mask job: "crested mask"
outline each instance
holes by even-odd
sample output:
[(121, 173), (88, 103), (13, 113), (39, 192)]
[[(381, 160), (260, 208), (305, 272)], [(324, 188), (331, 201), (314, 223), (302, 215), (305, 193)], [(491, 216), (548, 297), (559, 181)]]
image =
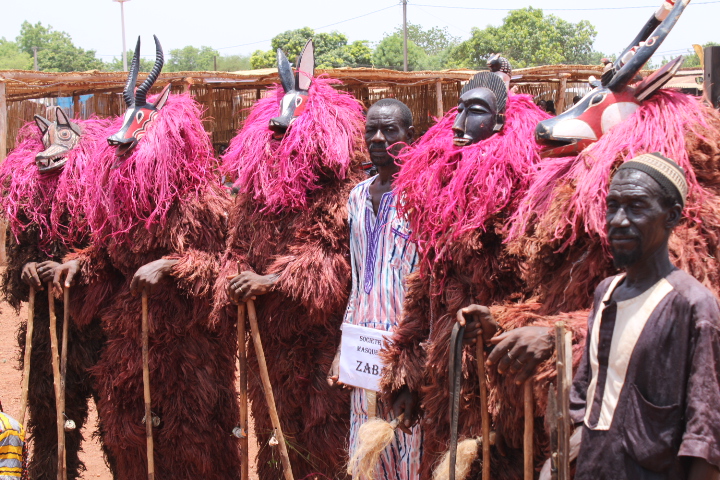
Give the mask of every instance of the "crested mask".
[(452, 129), (454, 133), (454, 144), (461, 147), (473, 144), (486, 139), (501, 130), (505, 121), (505, 111), (508, 95), (505, 83), (501, 77), (491, 72), (480, 72), (474, 76), (462, 90), (457, 109), (457, 114)]

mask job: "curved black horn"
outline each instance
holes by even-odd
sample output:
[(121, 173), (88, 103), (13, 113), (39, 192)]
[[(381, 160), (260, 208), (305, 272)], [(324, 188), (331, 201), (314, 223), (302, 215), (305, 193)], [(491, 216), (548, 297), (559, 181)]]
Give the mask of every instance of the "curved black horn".
[(634, 55), (614, 76), (607, 85), (610, 90), (617, 91), (628, 85), (657, 50), (674, 26), (690, 0), (678, 0), (671, 12), (668, 15), (654, 30), (648, 37), (645, 45), (639, 48)]
[(135, 105), (134, 89), (136, 84), (138, 74), (139, 66), (140, 45), (141, 43), (140, 36), (138, 38), (128, 77), (128, 79), (123, 92), (123, 97), (127, 107), (131, 107)]
[(136, 105), (145, 105), (147, 93), (157, 79), (164, 65), (164, 58), (162, 48), (158, 39), (154, 34), (153, 36), (156, 48), (156, 58), (154, 66), (146, 79), (136, 91)]

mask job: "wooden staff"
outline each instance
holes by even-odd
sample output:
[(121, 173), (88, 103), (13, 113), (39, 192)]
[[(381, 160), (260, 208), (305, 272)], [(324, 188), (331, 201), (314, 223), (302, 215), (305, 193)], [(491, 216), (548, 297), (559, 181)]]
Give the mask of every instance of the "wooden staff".
[[(65, 431), (66, 421), (67, 419), (65, 414), (66, 396), (66, 384), (67, 362), (68, 336), (70, 309), (70, 287), (63, 287), (63, 328), (61, 341), (60, 362), (60, 376), (61, 396), (59, 402), (60, 405), (59, 410), (62, 414), (63, 426), (63, 431)], [(66, 449), (63, 447), (63, 465), (66, 465)]]
[(490, 480), (490, 418), (488, 406), (488, 397), (485, 368), (484, 343), (482, 333), (477, 337), (476, 350), (476, 355), (478, 366), (478, 371), (480, 390), (480, 401), (482, 425), (482, 480)]
[(66, 480), (65, 445), (64, 416), (61, 403), (63, 396), (60, 371), (56, 317), (52, 282), (48, 282), (47, 287), (48, 292), (50, 337), (51, 341), (51, 356), (53, 372), (53, 381), (55, 393), (57, 432), (58, 441), (57, 450), (57, 480)]
[(34, 319), (35, 297), (36, 292), (34, 287), (30, 286), (28, 305), (28, 313), (24, 359), (23, 378), (21, 396), (21, 409), (19, 422), (24, 425), (28, 399), (29, 380), (31, 368), (32, 339), (34, 328)]
[(256, 312), (253, 300), (246, 300), (247, 308), (252, 337), (257, 359), (265, 395), (269, 410), (271, 421), (275, 431), (279, 445), (285, 480), (294, 480), (284, 437), (281, 427), (277, 411), (264, 353), (261, 341)]
[(367, 407), (368, 421), (377, 417), (377, 392), (371, 390), (365, 389), (365, 393), (367, 402)]
[(527, 379), (524, 384), (524, 439), (523, 443), (524, 455), (524, 480), (533, 480), (534, 476), (534, 447), (533, 443), (534, 429), (534, 408), (532, 384), (532, 379)]
[(570, 480), (569, 439), (570, 433), (569, 402), (569, 393), (572, 375), (572, 353), (569, 332), (566, 331), (564, 322), (558, 322), (555, 327), (556, 337), (557, 367), (557, 407), (558, 413), (557, 429), (558, 445), (557, 464), (558, 480)]
[(240, 392), (240, 427), (242, 431), (240, 438), (240, 444), (242, 460), (241, 467), (241, 480), (248, 480), (249, 476), (249, 455), (248, 432), (248, 403), (247, 380), (247, 362), (246, 339), (245, 314), (246, 305), (242, 302), (237, 305), (237, 330), (238, 346), (239, 368)]
[(147, 452), (148, 480), (154, 480), (154, 447), (152, 427), (151, 399), (149, 365), (148, 310), (148, 299), (147, 290), (143, 290), (142, 295), (142, 352), (144, 397)]

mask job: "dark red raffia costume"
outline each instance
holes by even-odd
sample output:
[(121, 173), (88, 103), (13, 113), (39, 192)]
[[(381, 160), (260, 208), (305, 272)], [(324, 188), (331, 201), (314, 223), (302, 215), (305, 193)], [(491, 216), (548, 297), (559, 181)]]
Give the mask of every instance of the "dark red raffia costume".
[[(403, 166), (395, 184), (404, 202), (403, 209), (408, 213), (421, 253), (421, 268), (410, 278), (403, 321), (383, 355), (386, 365), (382, 386), (390, 402), (404, 384), (420, 395), (424, 439), (421, 478), (430, 478), (435, 464), (448, 449), (450, 433), (449, 422), (449, 383), (448, 374), (449, 340), (457, 310), (472, 303), (492, 305), (502, 331), (529, 324), (546, 325), (553, 319), (542, 319), (529, 312), (510, 314), (518, 306), (501, 306), (507, 302), (521, 299), (524, 287), (520, 274), (521, 257), (510, 254), (504, 246), (503, 227), (528, 185), (527, 177), (539, 160), (539, 148), (534, 139), (535, 125), (546, 117), (533, 103), (529, 96), (512, 94), (508, 97), (505, 126), (500, 132), (474, 145), (459, 147), (452, 146), (452, 127), (456, 113), (453, 109), (416, 144), (401, 155)], [(490, 405), (493, 427), (510, 446), (506, 458), (493, 451), (492, 478), (505, 479), (522, 478), (522, 389), (490, 372)], [(482, 427), (476, 361), (473, 348), (467, 348), (463, 358), (463, 383), (460, 407), (460, 439), (480, 436)], [(542, 365), (536, 381), (536, 417), (544, 415), (547, 385), (554, 377), (554, 363), (549, 361)], [(536, 454), (539, 462), (547, 443), (540, 418), (536, 418)], [(584, 321), (584, 317), (567, 317), (572, 323)]]
[[(97, 152), (95, 160), (81, 176), (85, 213), (92, 231), (92, 244), (87, 248), (67, 256), (66, 260), (76, 259), (82, 263), (79, 285), (72, 289), (73, 318), (80, 327), (99, 318), (109, 340), (91, 374), (99, 392), (98, 413), (103, 422), (102, 439), (116, 460), (118, 480), (136, 480), (147, 477), (141, 346), (141, 300), (129, 292), (130, 281), (138, 268), (161, 257), (180, 260), (149, 300), (149, 358), (153, 413), (160, 418), (160, 425), (154, 428), (155, 479), (239, 479), (240, 463), (237, 441), (231, 434), (238, 421), (234, 375), (235, 333), (230, 322), (211, 323), (212, 286), (219, 256), (225, 245), (227, 197), (220, 189), (209, 139), (202, 126), (200, 106), (188, 95), (171, 95), (129, 157), (119, 158), (107, 143)], [(106, 134), (118, 132), (123, 119), (117, 118)]]
[[(349, 422), (349, 395), (345, 390), (329, 387), (325, 379), (340, 339), (340, 327), (350, 288), (349, 242), (346, 205), (350, 190), (363, 177), (358, 171), (364, 154), (362, 137), (364, 126), (361, 105), (351, 96), (332, 87), (339, 82), (315, 77), (309, 91), (306, 110), (295, 120), (281, 141), (273, 140), (267, 123), (278, 114), (283, 89), (276, 87), (256, 104), (242, 129), (233, 140), (224, 159), (224, 171), (238, 176), (239, 194), (231, 211), (228, 244), (216, 289), (216, 310), (220, 323), (235, 321), (236, 307), (230, 304), (226, 292), (227, 278), (238, 274), (238, 267), (264, 275), (276, 273), (280, 276), (274, 290), (255, 300), (260, 330), (271, 382), (295, 478), (343, 478)], [(251, 340), (248, 344), (248, 387), (259, 448), (258, 473), (260, 480), (275, 480), (283, 476), (278, 449), (268, 445), (272, 430), (267, 406), (258, 374), (257, 360)]]
[[(21, 302), (27, 302), (30, 287), (20, 279), (24, 264), (49, 260), (59, 262), (73, 248), (86, 244), (87, 229), (80, 215), (72, 215), (80, 209), (79, 202), (70, 193), (84, 166), (81, 158), (91, 158), (95, 140), (103, 135), (106, 122), (93, 119), (72, 121), (83, 130), (79, 143), (64, 156), (66, 161), (63, 169), (41, 174), (34, 158), (46, 149), (41, 140), (42, 136), (35, 124), (28, 124), (21, 130), (16, 147), (0, 166), (1, 203), (4, 217), (8, 219), (7, 253), (8, 263), (2, 277), (2, 292), (6, 301), (19, 313)], [(47, 288), (36, 292), (30, 375), (28, 396), (29, 416), (27, 427), (33, 443), (33, 452), (29, 466), (30, 479), (55, 480), (57, 476), (57, 435), (55, 397), (51, 358)], [(95, 394), (87, 370), (97, 362), (104, 338), (99, 322), (93, 321), (80, 328), (71, 323), (68, 334), (68, 358), (66, 382), (66, 416), (77, 424), (77, 429), (66, 433), (67, 477), (71, 479), (78, 478), (86, 468), (77, 456), (83, 440), (81, 430), (88, 416), (88, 399)], [(23, 368), (26, 337), (26, 323), (24, 317), (17, 334), (20, 364)], [(55, 306), (59, 339), (62, 334), (63, 302), (56, 299)]]

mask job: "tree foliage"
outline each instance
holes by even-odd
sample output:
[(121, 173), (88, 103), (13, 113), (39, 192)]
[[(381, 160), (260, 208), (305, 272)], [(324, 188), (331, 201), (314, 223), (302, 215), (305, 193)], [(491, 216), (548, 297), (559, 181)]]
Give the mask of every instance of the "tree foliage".
[[(452, 36), (446, 27), (434, 27), (427, 29), (423, 29), (421, 25), (407, 23), (408, 40), (412, 42), (423, 50), (428, 55), (440, 55), (447, 49), (455, 46), (460, 43), (460, 38)], [(392, 34), (402, 38), (403, 30), (402, 26), (398, 26)]]
[(302, 50), (308, 39), (312, 38), (315, 46), (315, 59), (317, 68), (326, 68), (371, 66), (372, 52), (366, 41), (358, 41), (348, 44), (347, 36), (336, 31), (325, 33), (315, 33), (313, 29), (308, 27), (304, 27), (299, 29), (286, 31), (275, 36), (271, 41), (272, 49), (267, 51), (257, 50), (251, 56), (250, 63), (254, 69), (275, 67), (277, 62), (276, 55), (277, 49), (282, 49), (290, 61), (293, 63)]
[(83, 71), (103, 68), (103, 62), (95, 56), (95, 50), (85, 50), (74, 45), (69, 34), (65, 32), (55, 31), (50, 25), (45, 26), (40, 22), (33, 25), (26, 21), (21, 26), (20, 35), (15, 39), (21, 51), (32, 57), (33, 53), (33, 47), (37, 47), (38, 67), (40, 71), (64, 72), (73, 71)]
[(5, 69), (11, 69), (30, 70), (33, 66), (33, 58), (25, 52), (21, 51), (17, 43), (9, 41), (2, 37), (0, 40), (0, 70)]
[[(373, 57), (373, 63), (376, 68), (386, 68), (399, 70), (403, 70), (404, 65), (403, 50), (403, 39), (401, 35), (395, 34), (385, 37), (376, 47)], [(427, 64), (428, 56), (423, 49), (408, 39), (408, 71), (423, 70)]]
[(588, 64), (597, 63), (602, 54), (593, 50), (593, 43), (597, 33), (591, 23), (585, 20), (575, 23), (568, 22), (554, 15), (545, 15), (541, 9), (529, 7), (509, 12), (499, 27), (489, 26), (484, 29), (474, 28), (470, 38), (456, 47), (450, 57), (453, 66), (472, 68), (484, 67), (486, 59), (493, 53), (500, 53), (511, 61), (512, 67), (522, 67), (559, 64)]
[[(123, 71), (123, 67), (122, 56), (118, 57), (114, 57), (111, 61), (105, 63), (103, 69), (107, 71)], [(154, 58), (145, 58), (141, 56), (140, 59), (140, 63), (139, 72), (149, 72), (152, 68), (154, 64)], [(127, 59), (128, 69), (130, 68), (134, 54), (134, 50), (127, 50)]]
[[(699, 56), (694, 52), (691, 54), (685, 55), (685, 59), (682, 65), (682, 68), (699, 68), (701, 69), (705, 67), (701, 64)], [(720, 44), (713, 42), (708, 42), (708, 43), (701, 45), (703, 49), (710, 46), (716, 46), (720, 45)], [(663, 60), (661, 61), (661, 65), (664, 65), (676, 57), (663, 57)]]
[(180, 49), (174, 49), (169, 51), (170, 58), (165, 65), (164, 70), (169, 72), (188, 71), (213, 71), (215, 58), (220, 56), (218, 51), (206, 46), (202, 46), (198, 48), (191, 46), (187, 46)]

